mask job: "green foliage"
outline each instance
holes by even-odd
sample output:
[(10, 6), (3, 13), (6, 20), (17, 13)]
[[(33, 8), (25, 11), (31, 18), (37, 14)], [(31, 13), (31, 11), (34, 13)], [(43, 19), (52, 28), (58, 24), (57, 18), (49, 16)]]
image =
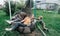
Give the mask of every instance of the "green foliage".
[[(9, 15), (9, 4), (6, 0), (5, 5), (6, 6), (2, 9), (7, 13), (5, 14)], [(15, 9), (16, 5), (15, 7), (16, 4), (12, 1), (10, 1), (11, 9), (12, 15), (15, 11)]]
[[(15, 12), (19, 10), (22, 10), (20, 9), (25, 7), (25, 4), (22, 2), (18, 2), (10, 1), (11, 11), (13, 16), (14, 12)], [(6, 12), (6, 15), (9, 15), (9, 4), (6, 0), (5, 5), (4, 9), (3, 7), (4, 12)]]

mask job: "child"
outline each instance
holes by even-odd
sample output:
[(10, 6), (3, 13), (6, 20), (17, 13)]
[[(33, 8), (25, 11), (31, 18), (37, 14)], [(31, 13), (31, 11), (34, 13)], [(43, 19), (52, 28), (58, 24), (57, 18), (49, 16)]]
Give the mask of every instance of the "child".
[(39, 18), (39, 22), (42, 26), (44, 30), (47, 30), (45, 23), (43, 20), (43, 16), (39, 16), (38, 20)]

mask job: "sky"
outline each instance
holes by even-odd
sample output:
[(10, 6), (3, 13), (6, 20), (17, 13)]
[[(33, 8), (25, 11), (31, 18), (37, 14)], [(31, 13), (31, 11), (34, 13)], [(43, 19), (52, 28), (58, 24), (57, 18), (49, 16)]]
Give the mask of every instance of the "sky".
[(3, 0), (0, 0), (0, 4), (3, 4), (4, 3)]

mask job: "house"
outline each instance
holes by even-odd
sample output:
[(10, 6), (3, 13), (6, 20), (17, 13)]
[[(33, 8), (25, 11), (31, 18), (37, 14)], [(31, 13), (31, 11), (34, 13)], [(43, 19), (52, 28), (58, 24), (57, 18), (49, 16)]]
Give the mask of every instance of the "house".
[(34, 7), (38, 9), (56, 9), (57, 8), (59, 4), (59, 0), (51, 0), (53, 1), (49, 0), (35, 0)]
[[(34, 8), (40, 9), (41, 8), (42, 8), (40, 4), (43, 3), (45, 3), (45, 0), (37, 0), (33, 1), (34, 3)], [(45, 6), (44, 4), (43, 7)]]
[(46, 0), (47, 6), (46, 4), (46, 9), (51, 10), (57, 10), (59, 5), (59, 0), (51, 0), (53, 1), (49, 0)]

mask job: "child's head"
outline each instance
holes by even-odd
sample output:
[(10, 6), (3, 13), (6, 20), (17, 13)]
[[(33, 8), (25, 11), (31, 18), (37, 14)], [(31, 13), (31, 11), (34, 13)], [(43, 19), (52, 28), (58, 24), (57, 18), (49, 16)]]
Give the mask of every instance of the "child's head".
[(38, 20), (39, 19), (42, 19), (43, 17), (44, 16), (39, 16)]
[(28, 15), (24, 12), (19, 13), (23, 16), (23, 15), (26, 16)]
[(20, 17), (24, 19), (27, 15), (25, 12), (21, 12), (17, 15)]

